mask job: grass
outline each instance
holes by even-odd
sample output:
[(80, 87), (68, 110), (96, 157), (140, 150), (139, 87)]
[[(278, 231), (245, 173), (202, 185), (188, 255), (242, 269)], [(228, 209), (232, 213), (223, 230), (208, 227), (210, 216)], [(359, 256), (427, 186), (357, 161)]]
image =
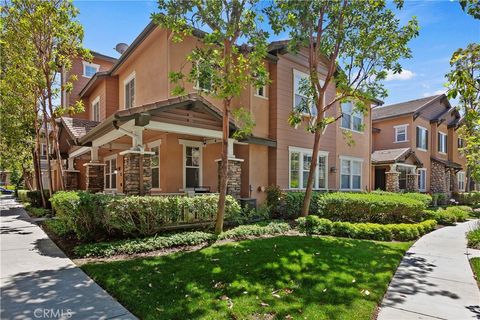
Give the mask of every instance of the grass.
[(477, 283), (480, 289), (480, 258), (478, 257), (476, 258), (472, 258), (470, 261), (471, 266), (477, 280)]
[(480, 223), (475, 229), (467, 233), (467, 235), (468, 247), (476, 249), (480, 249)]
[(218, 245), (194, 252), (186, 252), (157, 257), (86, 264), (82, 267), (92, 278), (141, 319), (274, 319), (371, 319), (402, 257), (412, 243), (389, 243), (326, 237), (311, 237), (281, 236), (273, 238), (249, 240)]

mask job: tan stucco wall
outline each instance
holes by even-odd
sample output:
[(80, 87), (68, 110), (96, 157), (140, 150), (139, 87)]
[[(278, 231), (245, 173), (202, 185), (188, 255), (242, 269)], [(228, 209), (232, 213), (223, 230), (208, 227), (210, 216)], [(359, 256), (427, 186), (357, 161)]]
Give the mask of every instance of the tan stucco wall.
[[(373, 121), (373, 127), (382, 130), (378, 133), (373, 134), (373, 146), (374, 150), (382, 150), (403, 148), (407, 148), (412, 146), (412, 139), (415, 140), (415, 132), (412, 125), (412, 118), (411, 114), (406, 116), (398, 117), (381, 121)], [(409, 141), (396, 143), (395, 140), (395, 126), (403, 125), (408, 123), (407, 132), (407, 140)]]

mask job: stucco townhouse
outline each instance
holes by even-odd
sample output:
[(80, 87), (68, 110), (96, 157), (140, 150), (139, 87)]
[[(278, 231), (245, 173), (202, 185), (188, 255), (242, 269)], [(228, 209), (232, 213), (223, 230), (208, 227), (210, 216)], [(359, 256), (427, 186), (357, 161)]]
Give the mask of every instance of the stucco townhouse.
[(432, 96), (391, 105), (377, 107), (372, 110), (373, 151), (372, 156), (372, 189), (380, 189), (390, 191), (418, 191), (422, 192), (451, 194), (465, 191), (467, 182), (466, 171), (466, 160), (459, 150), (464, 146), (464, 141), (459, 137), (458, 130), (462, 123), (462, 118), (457, 109), (451, 106), (445, 94)]
[[(150, 23), (129, 46), (125, 47), (118, 59), (95, 53), (93, 61), (74, 60), (72, 71), (63, 75), (64, 80), (75, 73), (78, 77), (72, 92), (61, 97), (64, 104), (83, 100), (85, 112), (58, 120), (65, 173), (63, 177), (67, 188), (126, 194), (173, 194), (217, 192), (219, 160), (221, 151), (221, 101), (209, 97), (203, 90), (208, 90), (208, 83), (191, 83), (186, 85), (187, 96), (172, 96), (168, 73), (179, 70), (189, 52), (196, 46), (202, 46), (199, 37), (193, 36), (180, 43), (170, 41), (170, 32)], [(275, 42), (270, 45), (268, 54), (265, 59), (271, 78), (270, 84), (261, 88), (247, 87), (233, 103), (234, 107), (242, 107), (249, 110), (256, 124), (251, 136), (241, 141), (229, 139), (229, 172), (228, 193), (238, 198), (253, 198), (260, 202), (264, 201), (266, 188), (272, 184), (286, 190), (301, 190), (305, 188), (311, 160), (313, 137), (303, 127), (293, 128), (288, 125), (288, 118), (293, 108), (302, 98), (299, 88), (300, 79), (307, 77), (308, 55), (304, 50), (294, 54), (288, 51), (286, 42)], [(339, 117), (343, 111), (342, 119), (328, 126), (321, 140), (319, 160), (314, 187), (318, 190), (369, 190), (374, 185), (370, 165), (373, 146), (371, 113), (362, 114), (355, 112), (351, 102), (332, 108), (330, 116)], [(336, 89), (333, 82), (328, 89), (327, 100), (334, 97)], [(344, 137), (344, 130), (349, 131), (355, 143), (351, 145)], [(230, 125), (232, 133), (237, 129), (233, 120)], [(325, 68), (320, 68), (319, 73), (326, 74)]]

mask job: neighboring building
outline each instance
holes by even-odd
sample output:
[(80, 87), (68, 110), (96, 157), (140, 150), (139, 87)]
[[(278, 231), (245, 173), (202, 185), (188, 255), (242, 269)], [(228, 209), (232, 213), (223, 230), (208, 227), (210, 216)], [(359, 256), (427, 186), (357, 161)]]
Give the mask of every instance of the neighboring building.
[(433, 96), (381, 107), (374, 108), (372, 112), (373, 137), (372, 168), (372, 188), (393, 191), (398, 191), (402, 190), (450, 194), (454, 192), (464, 192), (466, 185), (466, 160), (459, 150), (463, 145), (463, 141), (458, 135), (457, 130), (461, 124), (461, 116), (456, 108), (452, 108), (445, 94)]
[[(218, 192), (218, 163), (221, 152), (221, 102), (203, 95), (203, 91), (208, 89), (209, 83), (186, 84), (187, 95), (180, 97), (172, 96), (168, 73), (179, 70), (189, 52), (196, 46), (202, 45), (198, 38), (192, 36), (181, 43), (171, 42), (169, 31), (158, 27), (151, 22), (117, 60), (94, 53), (97, 73), (84, 68), (89, 65), (80, 60), (74, 61), (74, 69), (63, 78), (76, 74), (81, 81), (75, 83), (71, 96), (64, 95), (64, 102), (72, 103), (81, 98), (86, 110), (77, 116), (59, 118), (61, 151), (67, 161), (67, 169), (64, 177), (67, 188), (130, 194), (175, 194), (189, 192)], [(268, 185), (279, 185), (282, 189), (297, 190), (304, 189), (312, 154), (313, 135), (306, 132), (302, 127), (295, 129), (288, 125), (288, 117), (300, 95), (298, 91), (298, 80), (306, 76), (308, 61), (305, 51), (295, 54), (287, 52), (285, 42), (271, 43), (269, 54), (265, 60), (270, 72), (271, 84), (262, 88), (248, 87), (233, 103), (234, 108), (241, 106), (251, 112), (256, 124), (251, 137), (242, 141), (229, 140), (229, 176), (228, 193), (238, 198), (256, 198), (261, 202), (266, 198), (265, 190)], [(342, 106), (344, 115), (342, 120), (328, 126), (321, 140), (319, 165), (314, 186), (319, 190), (369, 190), (372, 183), (370, 165), (370, 152), (372, 148), (370, 111), (365, 115), (352, 112), (352, 104)], [(343, 130), (348, 130), (357, 143), (350, 147), (343, 135)], [(333, 83), (328, 91), (328, 97), (333, 97), (336, 91)], [(340, 116), (339, 106), (332, 108), (332, 116)], [(237, 127), (232, 120), (230, 127), (233, 133)], [(324, 68), (318, 71), (324, 75)]]

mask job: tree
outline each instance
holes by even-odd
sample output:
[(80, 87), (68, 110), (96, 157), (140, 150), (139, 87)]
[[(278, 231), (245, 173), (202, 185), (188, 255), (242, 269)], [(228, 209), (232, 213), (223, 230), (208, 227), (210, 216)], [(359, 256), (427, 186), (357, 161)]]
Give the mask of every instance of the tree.
[[(386, 7), (386, 2), (382, 0), (362, 1), (336, 0), (327, 1), (317, 0), (306, 1), (296, 0), (277, 0), (265, 10), (273, 30), (277, 33), (288, 31), (290, 38), (288, 45), (291, 51), (296, 52), (302, 48), (308, 48), (309, 78), (300, 83), (300, 90), (305, 97), (295, 107), (289, 119), (290, 124), (295, 127), (306, 121), (306, 130), (314, 135), (313, 152), (302, 211), (302, 216), (308, 215), (321, 138), (325, 127), (341, 118), (331, 116), (332, 109), (339, 103), (350, 101), (355, 102), (355, 112), (366, 112), (370, 107), (370, 101), (376, 97), (382, 98), (387, 95), (382, 83), (390, 69), (396, 74), (402, 71), (399, 59), (411, 57), (411, 52), (407, 45), (412, 38), (418, 35), (418, 26), (415, 18), (408, 22), (405, 26), (401, 26), (393, 11)], [(326, 102), (326, 93), (328, 86), (335, 84), (338, 94), (332, 99)], [(326, 64), (326, 72), (319, 75), (322, 64)], [(396, 1), (397, 9), (402, 7), (402, 1)], [(309, 114), (308, 120), (304, 120), (303, 114)]]
[[(83, 29), (81, 25), (76, 19), (78, 11), (69, 0), (13, 0), (7, 4), (5, 17), (10, 23), (12, 30), (22, 33), (23, 40), (19, 46), (21, 50), (28, 48), (30, 53), (33, 49), (33, 54), (27, 56), (29, 65), (34, 69), (36, 76), (32, 92), (35, 96), (35, 107), (40, 106), (38, 114), (43, 119), (35, 118), (35, 125), (37, 132), (37, 142), (40, 130), (39, 128), (40, 122), (44, 127), (48, 151), (51, 138), (58, 165), (59, 176), (63, 178), (63, 168), (61, 164), (61, 157), (58, 140), (58, 133), (55, 120), (66, 112), (73, 113), (83, 110), (83, 105), (79, 102), (72, 106), (64, 106), (54, 105), (54, 101), (62, 90), (71, 90), (71, 81), (59, 86), (58, 77), (61, 72), (71, 68), (71, 61), (73, 57), (91, 57), (87, 51), (82, 47)], [(52, 191), (52, 181), (50, 157), (47, 157), (48, 168), (50, 183), (50, 194)], [(63, 180), (60, 178), (60, 189), (63, 189)], [(17, 72), (24, 72), (21, 67)]]
[[(229, 124), (232, 115), (242, 123), (242, 128), (235, 133), (234, 137), (250, 134), (253, 124), (246, 111), (242, 108), (233, 109), (232, 100), (240, 95), (243, 89), (249, 85), (262, 86), (266, 83), (268, 76), (264, 61), (267, 52), (266, 33), (256, 27), (260, 17), (255, 10), (255, 6), (259, 0), (206, 1), (192, 0), (179, 1), (169, 0), (159, 0), (160, 13), (153, 15), (153, 19), (160, 25), (172, 31), (172, 41), (182, 41), (186, 37), (195, 34), (202, 37), (203, 46), (195, 47), (187, 57), (187, 61), (191, 63), (192, 67), (190, 72), (179, 71), (171, 72), (169, 76), (171, 81), (176, 84), (171, 94), (178, 95), (185, 95), (184, 81), (207, 83), (208, 89), (204, 94), (221, 100), (223, 105), (222, 136), (222, 151), (221, 158), (218, 208), (215, 229), (217, 234), (222, 232), (223, 226), (227, 188)], [(199, 32), (199, 29), (210, 29), (210, 33)]]

